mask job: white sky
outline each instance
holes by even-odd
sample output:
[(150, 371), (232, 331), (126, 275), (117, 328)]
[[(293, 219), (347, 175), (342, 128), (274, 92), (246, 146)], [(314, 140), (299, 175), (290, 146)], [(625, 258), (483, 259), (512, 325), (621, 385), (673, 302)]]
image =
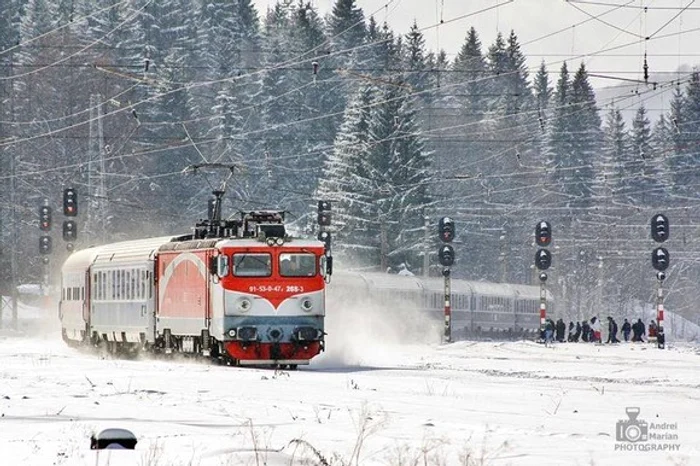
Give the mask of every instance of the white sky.
[[(453, 57), (463, 43), (467, 31), (472, 25), (478, 30), (485, 51), (493, 41), (498, 31), (508, 34), (512, 28), (516, 32), (532, 67), (537, 68), (543, 59), (557, 72), (563, 60), (569, 60), (569, 68), (576, 68), (584, 58), (590, 73), (610, 75), (628, 79), (642, 79), (643, 58), (646, 46), (650, 73), (673, 72), (681, 65), (700, 64), (700, 3), (693, 0), (587, 0), (578, 2), (559, 0), (356, 0), (368, 17), (372, 12), (379, 22), (387, 21), (397, 33), (405, 33), (416, 18), (420, 27), (430, 27), (444, 21), (442, 25), (424, 31), (428, 47), (434, 50), (442, 48)], [(310, 0), (324, 14), (331, 11), (334, 0)], [(262, 15), (275, 1), (271, 0), (255, 0)], [(621, 84), (618, 80), (599, 79), (594, 83), (598, 86)], [(592, 20), (586, 13), (595, 16), (601, 15), (598, 20)], [(689, 5), (687, 9), (681, 13), (682, 8)], [(475, 12), (491, 8), (481, 13)]]
[[(36, 322), (54, 323), (54, 329), (41, 337), (24, 337), (0, 331), (0, 448), (2, 464), (30, 466), (161, 465), (257, 465), (321, 464), (309, 444), (331, 464), (388, 465), (424, 464), (424, 453), (428, 464), (551, 465), (700, 464), (699, 344), (671, 344), (663, 351), (646, 344), (558, 344), (550, 348), (531, 342), (459, 342), (448, 345), (406, 343), (363, 319), (348, 327), (337, 320), (329, 330), (328, 352), (295, 372), (216, 366), (184, 361), (112, 359), (66, 347), (55, 330), (56, 315), (55, 310), (38, 313), (28, 328), (36, 330)], [(647, 441), (642, 444), (678, 444), (677, 452), (616, 451), (616, 438), (618, 421), (628, 421), (626, 407), (640, 407), (639, 420), (647, 423), (648, 433), (677, 435), (673, 441)], [(89, 451), (89, 436), (106, 428), (127, 428), (140, 440), (135, 451)], [(650, 424), (675, 424), (675, 429), (654, 429)], [(458, 461), (464, 452), (470, 452), (473, 462)], [(334, 312), (328, 319), (352, 319)]]

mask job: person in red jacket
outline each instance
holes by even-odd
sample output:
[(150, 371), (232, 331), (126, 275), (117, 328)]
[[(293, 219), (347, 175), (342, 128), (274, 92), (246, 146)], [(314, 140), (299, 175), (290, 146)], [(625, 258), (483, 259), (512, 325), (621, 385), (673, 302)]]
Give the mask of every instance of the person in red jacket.
[(651, 320), (649, 324), (648, 331), (648, 338), (652, 338), (657, 336), (657, 325), (655, 321), (656, 320)]

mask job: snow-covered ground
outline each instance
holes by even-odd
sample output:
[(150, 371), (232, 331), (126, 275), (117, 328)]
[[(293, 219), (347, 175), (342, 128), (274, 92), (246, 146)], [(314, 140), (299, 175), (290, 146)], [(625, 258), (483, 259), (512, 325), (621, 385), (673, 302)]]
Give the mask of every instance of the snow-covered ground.
[[(64, 346), (54, 326), (42, 334), (4, 333), (0, 340), (0, 464), (17, 465), (288, 465), (292, 464), (367, 465), (401, 465), (688, 464), (700, 464), (700, 346), (676, 344), (663, 351), (645, 344), (598, 345), (588, 344), (561, 344), (547, 348), (533, 342), (426, 344), (401, 344), (390, 338), (368, 338), (355, 330), (328, 336), (329, 350), (311, 365), (294, 372), (215, 366), (193, 361), (108, 359)], [(109, 427), (128, 428), (140, 439), (135, 451), (89, 451), (89, 435)], [(616, 441), (619, 422), (625, 436), (647, 431), (649, 441)], [(627, 407), (640, 407), (640, 426), (628, 423)]]

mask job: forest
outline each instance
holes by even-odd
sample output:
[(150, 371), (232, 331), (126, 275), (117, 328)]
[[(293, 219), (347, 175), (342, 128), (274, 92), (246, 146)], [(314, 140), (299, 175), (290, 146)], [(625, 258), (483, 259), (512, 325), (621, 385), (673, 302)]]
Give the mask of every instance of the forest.
[[(224, 202), (224, 212), (231, 215), (246, 209), (284, 209), (292, 229), (303, 235), (315, 235), (317, 200), (331, 200), (333, 211), (333, 248), (337, 267), (395, 271), (404, 266), (416, 274), (439, 276), (437, 221), (443, 216), (452, 216), (457, 227), (453, 276), (486, 281), (536, 284), (534, 228), (543, 219), (553, 226), (552, 261), (548, 282), (562, 317), (579, 320), (593, 314), (634, 317), (639, 305), (652, 306), (657, 290), (656, 272), (652, 269), (650, 219), (663, 212), (672, 223), (667, 248), (672, 259), (665, 283), (666, 307), (698, 323), (699, 235), (700, 71), (682, 72), (673, 80), (645, 82), (627, 97), (598, 102), (585, 61), (529, 64), (515, 30), (484, 37), (465, 20), (463, 45), (455, 56), (425, 47), (425, 25), (415, 24), (407, 31), (395, 31), (350, 0), (337, 0), (326, 16), (302, 0), (281, 0), (269, 11), (257, 11), (251, 0), (3, 0), (0, 4), (0, 265), (0, 287), (5, 294), (14, 285), (41, 281), (46, 273), (54, 283), (68, 251), (61, 235), (63, 189), (74, 186), (79, 196), (77, 247), (149, 236), (190, 232), (195, 222), (207, 216), (207, 201), (222, 178), (217, 173), (183, 174), (185, 167), (205, 162), (235, 165)], [(53, 210), (53, 248), (46, 265), (39, 251), (38, 207), (47, 199)], [(674, 93), (667, 111), (652, 122), (644, 102), (669, 89)]]

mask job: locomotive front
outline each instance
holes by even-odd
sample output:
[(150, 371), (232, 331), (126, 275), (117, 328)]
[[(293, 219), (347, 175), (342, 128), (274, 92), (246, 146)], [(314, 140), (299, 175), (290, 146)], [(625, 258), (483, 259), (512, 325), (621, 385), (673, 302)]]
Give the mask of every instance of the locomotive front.
[(213, 335), (218, 335), (227, 356), (239, 364), (274, 364), (292, 367), (302, 364), (308, 364), (311, 359), (322, 351), (324, 346), (325, 278), (329, 271), (323, 242), (318, 241), (281, 238), (251, 239), (227, 239), (216, 245), (220, 253), (215, 257), (217, 286), (212, 287), (212, 316), (211, 327)]

